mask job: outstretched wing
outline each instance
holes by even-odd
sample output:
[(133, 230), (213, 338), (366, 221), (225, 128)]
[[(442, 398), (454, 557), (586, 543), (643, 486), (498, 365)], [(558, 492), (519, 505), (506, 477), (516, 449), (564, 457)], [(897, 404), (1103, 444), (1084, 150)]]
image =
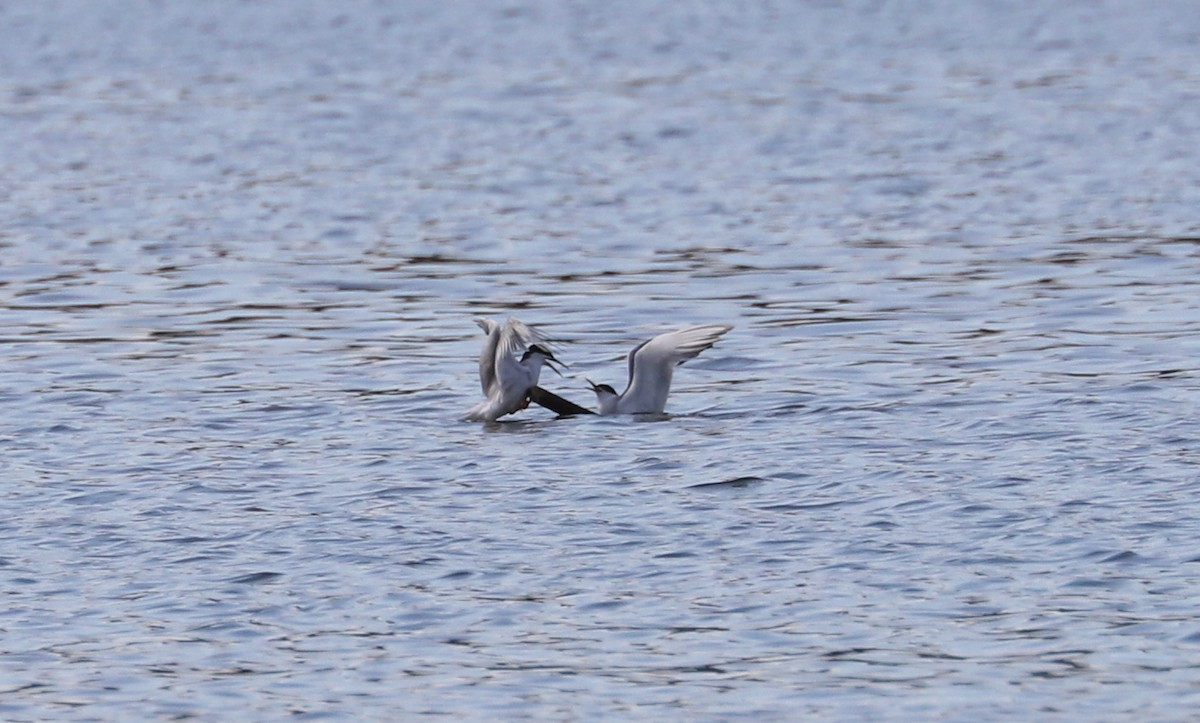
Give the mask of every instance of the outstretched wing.
[(721, 336), (731, 330), (731, 325), (704, 325), (662, 334), (640, 344), (631, 351), (628, 358), (629, 372), (629, 382), (621, 400), (622, 411), (633, 413), (659, 413), (663, 411), (669, 392), (675, 366), (695, 357), (705, 350), (712, 347)]
[(476, 324), (483, 330), (487, 337), (479, 358), (479, 372), (481, 387), (485, 396), (491, 396), (500, 378), (517, 363), (512, 357), (523, 353), (528, 346), (534, 343), (547, 344), (545, 337), (536, 329), (511, 317), (503, 325), (487, 318), (475, 318)]
[(495, 356), (500, 337), (501, 325), (491, 319), (479, 318), (474, 320), (487, 336), (484, 346), (479, 358), (479, 373), (482, 390), (485, 397), (489, 396), (496, 380), (495, 375)]
[(499, 336), (493, 360), (493, 380), (503, 385), (505, 380), (514, 378), (514, 373), (518, 373), (521, 368), (518, 359), (530, 345), (535, 343), (546, 344), (546, 339), (538, 330), (510, 316), (499, 332)]

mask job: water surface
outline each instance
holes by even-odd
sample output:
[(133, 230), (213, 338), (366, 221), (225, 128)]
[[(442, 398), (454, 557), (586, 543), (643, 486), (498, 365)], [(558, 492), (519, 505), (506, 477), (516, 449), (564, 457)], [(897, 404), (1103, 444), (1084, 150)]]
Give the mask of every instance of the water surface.
[[(236, 707), (254, 718), (443, 716), (564, 719), (639, 718), (1187, 718), (1200, 689), (1197, 333), (1200, 329), (1199, 10), (1191, 3), (684, 4), (642, 3), (399, 4), (58, 1), (0, 7), (0, 341), (1, 460), (0, 716), (8, 720), (217, 717)], [(717, 347), (678, 371), (666, 419), (556, 418), (536, 408), (493, 426), (457, 421), (478, 395), (476, 317), (514, 314), (554, 335), (573, 375), (545, 386), (590, 406), (584, 376), (620, 386), (627, 349), (655, 333), (701, 322), (736, 325)]]

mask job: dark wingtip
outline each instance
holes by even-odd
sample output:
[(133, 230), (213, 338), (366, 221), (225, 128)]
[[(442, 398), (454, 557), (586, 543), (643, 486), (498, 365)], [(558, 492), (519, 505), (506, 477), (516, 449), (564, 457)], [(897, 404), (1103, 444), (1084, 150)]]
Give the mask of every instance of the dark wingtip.
[(529, 396), (530, 400), (552, 411), (561, 416), (584, 415), (591, 415), (595, 413), (570, 401), (552, 393), (536, 385), (530, 391)]

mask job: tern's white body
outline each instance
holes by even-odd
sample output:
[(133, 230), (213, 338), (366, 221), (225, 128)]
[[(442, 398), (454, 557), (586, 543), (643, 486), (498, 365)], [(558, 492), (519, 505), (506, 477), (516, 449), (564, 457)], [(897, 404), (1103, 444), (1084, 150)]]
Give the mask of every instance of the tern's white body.
[(724, 325), (705, 325), (662, 334), (640, 344), (628, 354), (629, 380), (625, 391), (618, 395), (609, 385), (592, 385), (597, 397), (600, 415), (659, 413), (664, 411), (675, 367), (692, 358), (709, 348), (732, 327)]
[(534, 329), (511, 317), (502, 325), (490, 319), (476, 319), (477, 323), (488, 336), (479, 359), (480, 382), (485, 399), (467, 412), (465, 419), (471, 421), (492, 421), (527, 407), (529, 390), (538, 384), (541, 368), (548, 357), (540, 353), (526, 353), (524, 359), (518, 360), (515, 355), (525, 351), (527, 347), (543, 341), (543, 337)]

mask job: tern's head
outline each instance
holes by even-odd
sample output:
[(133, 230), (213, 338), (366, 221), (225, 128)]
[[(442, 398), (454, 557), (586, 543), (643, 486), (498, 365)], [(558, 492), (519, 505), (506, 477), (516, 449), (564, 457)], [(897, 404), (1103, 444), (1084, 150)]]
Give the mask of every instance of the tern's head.
[(614, 388), (606, 384), (596, 384), (586, 379), (592, 390), (597, 396), (598, 403), (603, 407), (609, 402), (615, 400), (618, 396)]
[(531, 360), (540, 367), (540, 364), (544, 363), (561, 376), (561, 372), (557, 369), (555, 365), (564, 366), (560, 361), (556, 359), (551, 351), (542, 345), (536, 344), (529, 346), (523, 355), (521, 361), (523, 363)]

